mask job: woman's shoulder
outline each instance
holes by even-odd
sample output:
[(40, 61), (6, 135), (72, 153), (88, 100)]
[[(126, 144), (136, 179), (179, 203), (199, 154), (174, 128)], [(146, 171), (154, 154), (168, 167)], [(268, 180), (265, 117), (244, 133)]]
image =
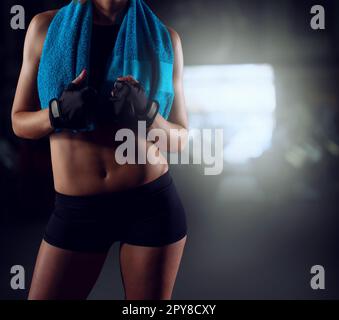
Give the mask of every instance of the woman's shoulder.
[(176, 61), (181, 63), (181, 62), (183, 58), (183, 51), (182, 46), (181, 39), (178, 33), (172, 28), (167, 26), (167, 28), (170, 34), (171, 38), (172, 44), (175, 60)]
[(49, 10), (35, 15), (31, 21), (28, 30), (32, 30), (36, 33), (46, 32), (52, 20), (59, 10)]
[(58, 11), (59, 10), (50, 10), (38, 14), (34, 16), (30, 23), (26, 34), (25, 45), (26, 50), (31, 57), (40, 57), (42, 50), (45, 38), (47, 34), (48, 29), (51, 22)]
[(172, 27), (166, 26), (168, 30), (171, 37), (173, 47), (176, 47), (180, 45), (181, 43), (181, 39), (179, 35), (176, 30), (175, 31)]

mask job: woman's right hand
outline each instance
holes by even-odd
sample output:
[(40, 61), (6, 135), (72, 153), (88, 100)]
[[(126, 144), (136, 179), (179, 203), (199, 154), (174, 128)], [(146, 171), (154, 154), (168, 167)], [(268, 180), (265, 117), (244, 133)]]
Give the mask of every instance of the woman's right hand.
[(49, 104), (49, 113), (51, 124), (54, 129), (61, 129), (82, 130), (89, 131), (91, 127), (95, 122), (95, 104), (97, 96), (97, 91), (93, 88), (85, 85), (87, 74), (86, 70), (84, 69), (77, 78), (72, 81), (66, 88), (59, 99), (52, 99)]

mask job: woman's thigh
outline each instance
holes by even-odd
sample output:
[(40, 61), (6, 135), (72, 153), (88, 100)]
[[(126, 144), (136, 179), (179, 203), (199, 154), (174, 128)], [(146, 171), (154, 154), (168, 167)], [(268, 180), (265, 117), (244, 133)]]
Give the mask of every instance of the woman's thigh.
[(123, 242), (120, 247), (120, 266), (125, 292), (125, 298), (129, 300), (166, 300), (171, 299), (173, 289), (186, 241), (186, 237), (172, 244), (161, 247), (147, 247), (131, 245)]
[(82, 300), (87, 298), (99, 275), (106, 257), (106, 253), (81, 253), (62, 249), (52, 246), (46, 242), (42, 241), (39, 251), (34, 271), (28, 299), (31, 300)]

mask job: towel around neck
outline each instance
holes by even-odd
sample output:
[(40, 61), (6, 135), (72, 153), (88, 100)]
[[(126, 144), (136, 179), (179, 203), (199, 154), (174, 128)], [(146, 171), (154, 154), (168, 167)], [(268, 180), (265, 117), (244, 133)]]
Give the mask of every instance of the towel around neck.
[[(128, 7), (120, 18), (120, 28), (113, 51), (110, 57), (104, 82), (99, 94), (109, 95), (116, 79), (120, 76), (131, 75), (143, 84), (149, 99), (157, 100), (160, 105), (160, 113), (166, 120), (170, 113), (174, 97), (173, 80), (173, 69), (174, 57), (171, 39), (168, 29), (142, 0), (129, 0)], [(60, 9), (53, 19), (49, 27), (44, 44), (38, 72), (38, 89), (41, 107), (47, 109), (50, 99), (59, 98), (66, 86), (78, 76), (83, 69), (89, 70), (91, 37), (93, 22), (93, 5), (91, 0), (82, 2), (75, 0)]]

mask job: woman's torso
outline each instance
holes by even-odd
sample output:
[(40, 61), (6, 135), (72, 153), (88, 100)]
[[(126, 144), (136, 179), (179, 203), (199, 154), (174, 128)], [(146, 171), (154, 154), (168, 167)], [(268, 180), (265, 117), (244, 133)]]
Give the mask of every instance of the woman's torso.
[[(102, 193), (121, 190), (137, 186), (151, 181), (157, 178), (163, 174), (168, 170), (168, 166), (163, 156), (160, 164), (126, 164), (122, 165), (117, 163), (115, 156), (115, 151), (119, 144), (114, 140), (115, 134), (118, 128), (108, 127), (101, 127), (92, 132), (74, 134), (67, 132), (56, 133), (50, 136), (51, 155), (55, 189), (60, 193), (71, 195), (84, 195)], [(102, 83), (106, 68), (106, 64), (112, 51), (118, 30), (117, 26), (98, 26), (94, 25), (93, 30), (89, 76), (89, 84), (98, 89)], [(137, 139), (139, 144), (137, 149), (142, 153), (148, 152), (152, 148), (156, 149), (155, 145), (141, 137)]]

